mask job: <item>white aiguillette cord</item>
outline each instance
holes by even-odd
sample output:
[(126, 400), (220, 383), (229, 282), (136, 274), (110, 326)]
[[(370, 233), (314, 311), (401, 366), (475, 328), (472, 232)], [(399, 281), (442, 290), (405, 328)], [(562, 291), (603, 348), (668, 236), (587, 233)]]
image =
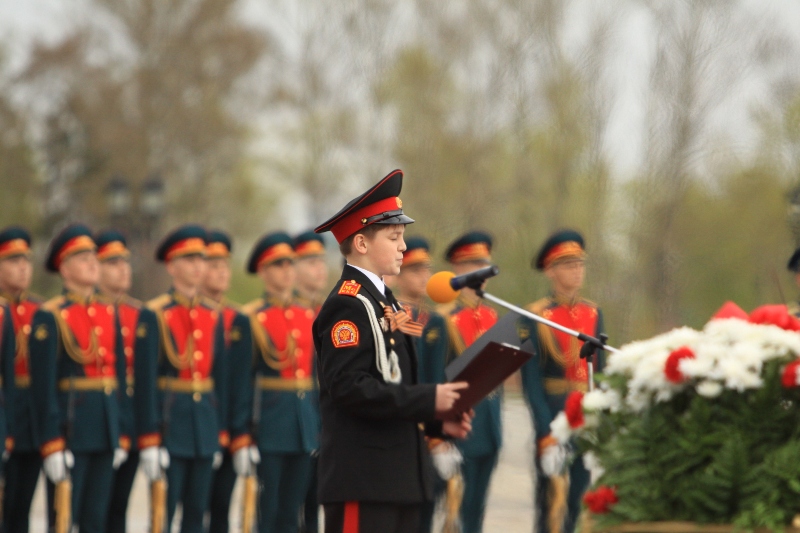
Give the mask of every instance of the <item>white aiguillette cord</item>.
[(364, 295), (358, 294), (355, 297), (362, 301), (367, 311), (375, 340), (376, 361), (376, 365), (384, 380), (388, 383), (399, 384), (402, 378), (397, 355), (393, 349), (387, 356), (386, 346), (383, 337), (383, 331), (377, 317), (372, 303)]

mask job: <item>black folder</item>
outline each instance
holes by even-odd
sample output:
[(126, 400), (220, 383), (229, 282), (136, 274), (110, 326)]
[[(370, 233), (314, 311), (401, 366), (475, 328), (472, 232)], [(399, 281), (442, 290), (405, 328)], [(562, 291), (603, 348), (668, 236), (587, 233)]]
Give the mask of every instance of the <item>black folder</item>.
[(471, 345), (458, 357), (445, 368), (445, 375), (449, 382), (467, 381), (470, 388), (460, 391), (461, 396), (452, 409), (456, 412), (466, 412), (488, 395), (532, 357), (533, 347), (529, 340), (522, 346), (518, 331), (519, 315), (510, 311)]

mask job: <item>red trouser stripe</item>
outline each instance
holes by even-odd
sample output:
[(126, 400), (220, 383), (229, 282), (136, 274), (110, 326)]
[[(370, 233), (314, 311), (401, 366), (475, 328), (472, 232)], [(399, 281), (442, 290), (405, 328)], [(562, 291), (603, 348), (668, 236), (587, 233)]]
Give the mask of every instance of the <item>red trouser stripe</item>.
[(343, 526), (342, 533), (359, 533), (359, 502), (346, 502), (344, 505), (344, 511)]

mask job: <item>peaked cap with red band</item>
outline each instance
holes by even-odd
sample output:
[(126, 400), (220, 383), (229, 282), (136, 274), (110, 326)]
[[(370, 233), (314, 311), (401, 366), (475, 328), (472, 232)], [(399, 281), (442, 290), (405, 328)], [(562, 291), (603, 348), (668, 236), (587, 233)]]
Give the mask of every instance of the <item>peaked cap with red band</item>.
[(413, 223), (415, 221), (403, 213), (402, 202), (399, 197), (402, 186), (403, 174), (401, 170), (395, 170), (389, 174), (363, 194), (352, 200), (343, 208), (326, 222), (314, 229), (316, 233), (331, 231), (339, 244), (360, 230), (372, 224), (392, 225)]
[(543, 270), (556, 261), (569, 257), (585, 258), (585, 249), (584, 240), (581, 234), (573, 230), (562, 230), (553, 234), (545, 241), (536, 257), (532, 262), (531, 266), (539, 270)]
[(173, 259), (190, 255), (205, 255), (207, 240), (207, 232), (202, 226), (194, 224), (188, 224), (180, 227), (174, 230), (165, 237), (159, 245), (156, 252), (156, 260), (163, 262), (167, 262)]
[(51, 272), (58, 272), (61, 264), (66, 258), (79, 252), (92, 251), (96, 250), (96, 245), (93, 239), (91, 230), (86, 226), (82, 224), (74, 224), (67, 227), (52, 240), (46, 256), (46, 269)]
[(293, 243), (295, 252), (298, 258), (325, 256), (326, 251), (324, 238), (312, 231), (306, 231), (294, 237)]
[(18, 226), (11, 226), (0, 230), (0, 259), (4, 259), (24, 255), (30, 255), (31, 251), (30, 247), (31, 241), (31, 237), (29, 232), (23, 228)]
[(207, 235), (206, 258), (210, 259), (217, 258), (226, 258), (230, 257), (232, 249), (232, 240), (228, 234), (220, 230), (209, 230)]
[(492, 237), (488, 233), (480, 231), (471, 231), (458, 238), (449, 245), (445, 253), (445, 259), (452, 264), (467, 262), (477, 262), (489, 264), (491, 261)]
[(403, 268), (414, 265), (424, 263), (430, 264), (432, 261), (429, 253), (430, 251), (430, 246), (427, 240), (422, 237), (415, 236), (405, 239), (406, 249), (403, 253), (403, 261), (402, 266)]
[(126, 258), (130, 256), (130, 252), (128, 248), (126, 239), (122, 233), (116, 230), (106, 230), (97, 234), (94, 239), (97, 246), (97, 252), (98, 260), (102, 261), (106, 261), (117, 258)]
[(295, 260), (295, 254), (292, 238), (286, 232), (274, 232), (262, 236), (255, 244), (249, 258), (246, 271), (252, 274), (257, 272), (261, 265), (273, 263), (284, 259)]

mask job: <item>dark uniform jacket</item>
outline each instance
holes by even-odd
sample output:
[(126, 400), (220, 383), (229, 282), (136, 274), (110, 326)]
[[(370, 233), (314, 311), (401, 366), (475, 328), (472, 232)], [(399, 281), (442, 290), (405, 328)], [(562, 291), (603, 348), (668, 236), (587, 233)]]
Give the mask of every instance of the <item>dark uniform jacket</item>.
[(251, 366), (253, 355), (251, 330), (249, 317), (241, 312), (238, 306), (226, 300), (219, 306), (222, 316), (227, 364), (229, 373), (228, 382), (228, 403), (227, 426), (226, 430), (229, 435), (231, 453), (251, 444), (252, 385), (253, 387)]
[[(0, 297), (0, 370), (2, 378), (2, 392), (0, 392), (0, 446), (4, 445), (5, 450), (9, 451), (13, 449), (14, 441), (13, 437), (14, 431), (14, 415), (16, 404), (14, 369), (15, 346), (14, 327), (12, 320), (12, 312), (6, 305), (6, 301)], [(0, 473), (5, 465), (0, 465)]]
[[(42, 302), (40, 298), (26, 293), (17, 300), (8, 299), (9, 309), (13, 324), (13, 330), (10, 334), (11, 339), (3, 337), (3, 343), (16, 341), (15, 355), (11, 355), (14, 370), (13, 375), (7, 378), (14, 380), (14, 402), (11, 410), (8, 415), (9, 419), (9, 426), (13, 426), (13, 449), (22, 452), (33, 452), (39, 450), (39, 442), (36, 436), (34, 421), (34, 406), (30, 391), (30, 378), (29, 343), (32, 319)], [(9, 362), (4, 359), (2, 364)]]
[(384, 317), (384, 306), (389, 303), (365, 274), (346, 264), (340, 279), (323, 305), (313, 327), (313, 337), (318, 356), (321, 416), (322, 420), (319, 463), (319, 495), (322, 504), (351, 501), (402, 503), (416, 503), (432, 497), (432, 468), (420, 422), (429, 422), (429, 434), (440, 432), (441, 425), (435, 423), (435, 385), (417, 385), (417, 362), (413, 339), (397, 330), (383, 333), (387, 354), (392, 348), (396, 352), (402, 377), (400, 383), (387, 383), (377, 367), (375, 339), (365, 304), (355, 295), (363, 295), (372, 305), (377, 317)]
[(225, 353), (223, 324), (216, 303), (201, 297), (189, 300), (173, 290), (151, 301), (141, 310), (137, 327), (134, 364), (136, 385), (134, 390), (136, 423), (139, 448), (163, 444), (172, 456), (186, 458), (207, 458), (227, 445), (227, 389), (228, 377)]
[(30, 341), (31, 389), (34, 400), (38, 435), (41, 452), (44, 456), (67, 447), (77, 453), (110, 451), (125, 444), (122, 426), (124, 403), (119, 396), (125, 392), (125, 358), (114, 306), (93, 300), (87, 302), (68, 292), (43, 304), (34, 316)]

